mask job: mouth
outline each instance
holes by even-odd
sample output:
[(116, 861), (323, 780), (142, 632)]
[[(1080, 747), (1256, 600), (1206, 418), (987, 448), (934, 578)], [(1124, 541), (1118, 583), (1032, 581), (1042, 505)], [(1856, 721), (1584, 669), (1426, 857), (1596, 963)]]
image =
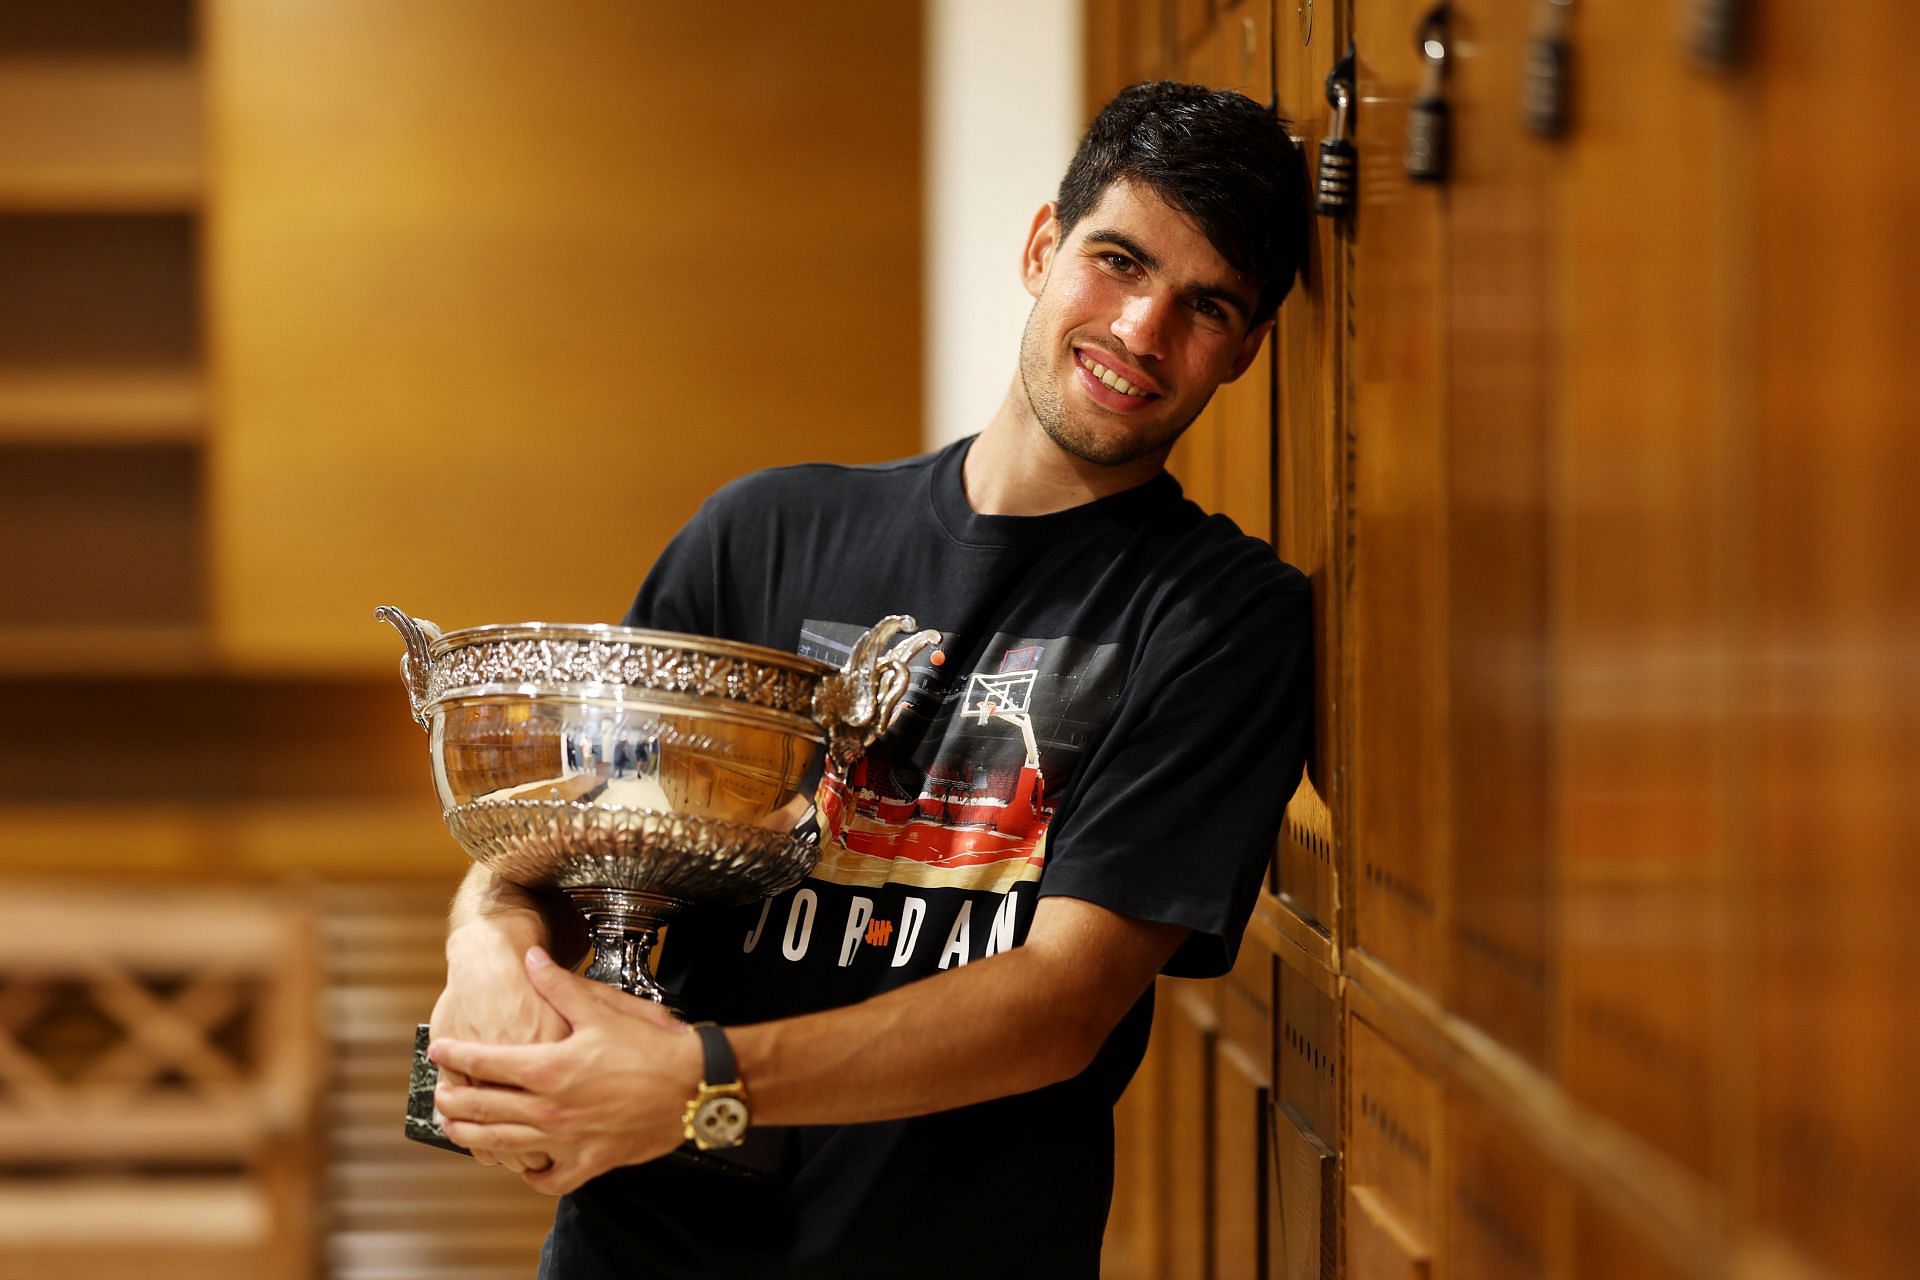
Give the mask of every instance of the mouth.
[(1160, 398), (1162, 393), (1145, 384), (1145, 376), (1131, 370), (1132, 377), (1098, 360), (1088, 348), (1075, 347), (1073, 351), (1081, 384), (1092, 399), (1105, 407), (1121, 412), (1133, 412)]

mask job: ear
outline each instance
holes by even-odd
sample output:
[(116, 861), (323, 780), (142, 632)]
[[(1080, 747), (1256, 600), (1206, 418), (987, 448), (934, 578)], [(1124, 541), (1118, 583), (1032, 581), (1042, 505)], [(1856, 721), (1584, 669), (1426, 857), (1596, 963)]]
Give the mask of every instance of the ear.
[(1243, 375), (1257, 357), (1263, 341), (1273, 327), (1274, 321), (1270, 319), (1254, 327), (1245, 337), (1230, 369), (1223, 382), (1233, 382)]
[(1020, 266), (1022, 283), (1030, 295), (1037, 298), (1041, 293), (1059, 242), (1059, 228), (1056, 202), (1049, 201), (1041, 207), (1034, 216), (1024, 248)]

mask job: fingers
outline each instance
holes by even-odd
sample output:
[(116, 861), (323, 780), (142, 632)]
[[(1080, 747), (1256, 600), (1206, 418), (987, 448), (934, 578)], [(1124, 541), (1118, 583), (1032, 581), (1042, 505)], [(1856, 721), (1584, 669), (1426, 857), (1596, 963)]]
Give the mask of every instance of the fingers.
[(551, 1058), (554, 1049), (547, 1045), (497, 1045), (450, 1039), (435, 1042), (429, 1046), (429, 1058), (444, 1071), (450, 1069), (467, 1077), (492, 1083), (526, 1087), (539, 1076), (539, 1068)]
[(528, 949), (525, 960), (529, 980), (540, 994), (575, 1028), (607, 1011), (641, 1018), (662, 1026), (677, 1026), (679, 1020), (662, 1005), (627, 993), (607, 984), (582, 977), (555, 963), (543, 949), (536, 947)]
[(570, 1194), (590, 1179), (587, 1170), (578, 1163), (567, 1161), (553, 1161), (546, 1168), (522, 1173), (522, 1180), (529, 1186), (547, 1195), (560, 1196)]
[(443, 1083), (436, 1091), (436, 1105), (445, 1118), (469, 1122), (496, 1123), (507, 1122), (540, 1125), (551, 1121), (552, 1105), (519, 1090), (480, 1086), (450, 1086)]
[(544, 949), (536, 946), (527, 951), (524, 958), (528, 977), (537, 992), (575, 1029), (617, 1007), (608, 997), (622, 997), (620, 993), (603, 983), (581, 977), (554, 962)]
[(539, 1153), (554, 1140), (552, 1135), (526, 1124), (492, 1124), (450, 1119), (444, 1127), (449, 1138), (472, 1150), (486, 1150), (498, 1156), (522, 1154), (529, 1155)]

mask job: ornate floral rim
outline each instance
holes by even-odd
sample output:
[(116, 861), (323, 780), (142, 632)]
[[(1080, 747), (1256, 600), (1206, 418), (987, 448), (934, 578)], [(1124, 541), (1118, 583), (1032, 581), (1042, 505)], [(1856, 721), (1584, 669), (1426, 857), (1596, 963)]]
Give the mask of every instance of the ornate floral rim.
[(827, 664), (772, 650), (697, 637), (625, 628), (553, 627), (541, 623), (469, 628), (434, 640), (425, 703), (430, 704), (458, 693), (493, 686), (607, 686), (710, 698), (810, 718), (816, 691), (822, 679), (835, 674)]
[[(686, 876), (709, 887), (702, 898), (712, 898), (712, 882), (730, 882), (747, 893), (740, 900), (755, 900), (803, 879), (819, 859), (818, 842), (783, 831), (698, 815), (578, 801), (516, 799), (471, 802), (444, 810), (443, 817), (450, 832), (471, 857), (500, 869), (503, 863), (523, 872), (534, 869), (527, 857), (529, 839), (555, 850), (565, 846), (560, 862), (541, 867), (544, 883), (561, 887), (578, 880), (580, 868), (605, 861), (657, 862), (658, 875), (614, 876), (614, 883), (658, 880), (657, 892), (673, 893), (675, 880)], [(609, 855), (607, 843), (623, 847)]]

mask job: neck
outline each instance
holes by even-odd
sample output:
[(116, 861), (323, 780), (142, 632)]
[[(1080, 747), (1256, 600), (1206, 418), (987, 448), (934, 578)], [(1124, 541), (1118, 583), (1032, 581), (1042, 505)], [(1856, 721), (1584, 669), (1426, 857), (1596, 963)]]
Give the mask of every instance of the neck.
[(1067, 452), (1050, 438), (1032, 414), (1017, 373), (1001, 405), (968, 452), (962, 477), (968, 504), (980, 515), (1028, 516), (1043, 515), (1079, 506), (1144, 484), (1162, 470), (1168, 449), (1123, 464), (1107, 465), (1087, 461)]

